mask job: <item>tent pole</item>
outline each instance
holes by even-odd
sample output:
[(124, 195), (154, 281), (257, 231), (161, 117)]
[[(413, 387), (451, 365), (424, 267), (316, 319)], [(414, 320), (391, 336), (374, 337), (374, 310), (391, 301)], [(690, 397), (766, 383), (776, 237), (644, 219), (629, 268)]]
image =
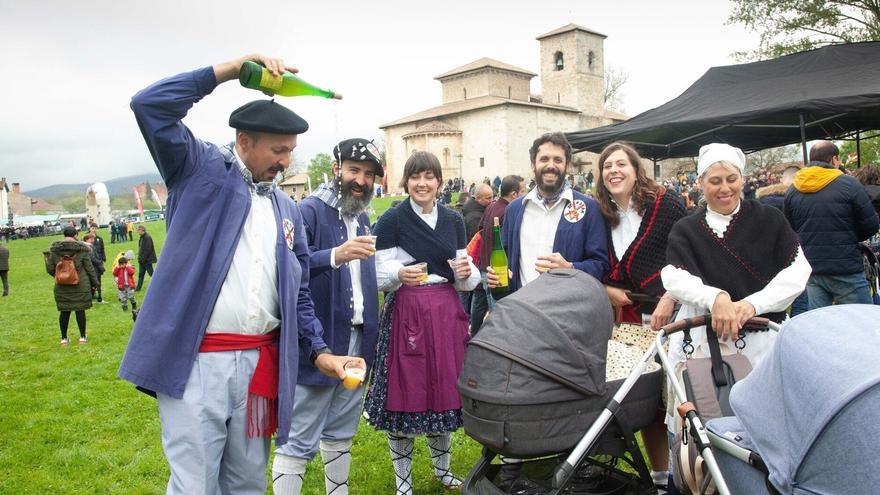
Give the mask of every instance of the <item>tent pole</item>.
[(856, 131), (856, 144), (857, 164), (857, 168), (861, 168), (861, 163), (860, 142), (860, 131)]
[(654, 179), (656, 180), (660, 180), (660, 168), (658, 164), (657, 158), (653, 158), (654, 175)]
[(804, 119), (803, 113), (799, 113), (799, 123), (801, 135), (802, 152), (803, 156), (804, 166), (808, 165), (808, 158), (806, 140), (805, 130)]

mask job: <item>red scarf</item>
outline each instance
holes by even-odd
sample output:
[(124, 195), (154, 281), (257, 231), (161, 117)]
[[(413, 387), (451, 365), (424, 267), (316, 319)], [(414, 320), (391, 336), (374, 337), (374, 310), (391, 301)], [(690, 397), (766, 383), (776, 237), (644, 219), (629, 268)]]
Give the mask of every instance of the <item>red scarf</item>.
[(247, 406), (248, 427), (247, 432), (249, 439), (255, 436), (264, 437), (269, 437), (276, 432), (278, 422), (277, 407), (278, 385), (278, 345), (279, 331), (275, 330), (267, 334), (255, 335), (250, 335), (226, 333), (206, 333), (199, 348), (199, 352), (210, 352), (243, 350), (259, 348), (259, 356), (257, 364), (248, 387), (249, 396)]

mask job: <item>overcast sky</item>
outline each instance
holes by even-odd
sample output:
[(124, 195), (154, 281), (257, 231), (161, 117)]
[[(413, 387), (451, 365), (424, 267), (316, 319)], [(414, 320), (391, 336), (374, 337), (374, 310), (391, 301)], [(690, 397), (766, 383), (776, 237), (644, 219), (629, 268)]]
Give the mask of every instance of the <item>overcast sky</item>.
[[(440, 83), (432, 78), (437, 75), (485, 56), (539, 73), (539, 44), (534, 37), (573, 22), (607, 35), (605, 42), (605, 63), (628, 73), (629, 81), (624, 87), (626, 114), (633, 116), (676, 97), (711, 66), (732, 64), (731, 52), (756, 47), (758, 35), (724, 24), (732, 6), (726, 1), (687, 0), (659, 1), (512, 0), (419, 2), (391, 0), (372, 1), (248, 1), (124, 0), (40, 1), (0, 0), (0, 43), (4, 54), (0, 77), (0, 174), (30, 190), (55, 183), (89, 182), (156, 171), (127, 104), (135, 92), (160, 78), (255, 52), (279, 57), (299, 68), (303, 79), (342, 92), (345, 99), (337, 103), (313, 97), (282, 98), (283, 102), (309, 120), (312, 129), (300, 138), (295, 159), (305, 162), (318, 152), (327, 152), (342, 136), (383, 137), (378, 125), (441, 104)], [(233, 139), (227, 121), (230, 110), (261, 95), (229, 81), (195, 106), (185, 121), (199, 138), (223, 144)], [(533, 78), (532, 92), (540, 92), (540, 77)]]

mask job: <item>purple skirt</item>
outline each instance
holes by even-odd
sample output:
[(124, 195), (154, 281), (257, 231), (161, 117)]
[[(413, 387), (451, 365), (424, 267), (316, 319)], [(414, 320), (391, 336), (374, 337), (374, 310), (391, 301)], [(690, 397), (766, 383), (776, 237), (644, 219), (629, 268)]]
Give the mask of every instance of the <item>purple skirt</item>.
[(469, 338), (468, 324), (469, 318), (464, 312), (457, 293), (451, 284), (414, 287), (402, 286), (397, 292), (392, 317), (388, 354), (387, 410), (401, 412), (444, 411), (461, 408), (461, 400), (455, 384), (462, 369), (466, 344)]

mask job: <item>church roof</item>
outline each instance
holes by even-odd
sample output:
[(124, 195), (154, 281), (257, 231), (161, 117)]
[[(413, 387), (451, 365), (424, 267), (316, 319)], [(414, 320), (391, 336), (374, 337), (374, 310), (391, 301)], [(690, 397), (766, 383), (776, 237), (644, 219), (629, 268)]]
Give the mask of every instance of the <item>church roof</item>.
[(428, 109), (379, 126), (382, 129), (398, 125), (442, 117), (502, 105), (513, 105), (551, 109), (565, 112), (580, 113), (580, 111), (570, 107), (551, 105), (540, 103), (509, 99), (495, 96), (483, 96), (479, 97), (451, 102)]
[(409, 136), (421, 134), (442, 133), (461, 133), (461, 130), (447, 123), (437, 120), (433, 120), (418, 127), (417, 127), (415, 131), (408, 133), (403, 136), (405, 138)]
[(554, 30), (544, 34), (537, 37), (536, 40), (542, 40), (542, 39), (576, 30), (582, 31), (599, 36), (603, 38), (607, 38), (607, 36), (601, 33), (573, 23), (567, 25)]
[(455, 75), (486, 68), (493, 68), (521, 74), (533, 77), (538, 74), (486, 57), (484, 57), (475, 61), (459, 67), (435, 77), (434, 79), (439, 80)]
[(278, 184), (279, 186), (292, 185), (297, 185), (304, 184), (308, 182), (308, 174), (304, 173), (299, 173), (292, 176), (286, 178)]

